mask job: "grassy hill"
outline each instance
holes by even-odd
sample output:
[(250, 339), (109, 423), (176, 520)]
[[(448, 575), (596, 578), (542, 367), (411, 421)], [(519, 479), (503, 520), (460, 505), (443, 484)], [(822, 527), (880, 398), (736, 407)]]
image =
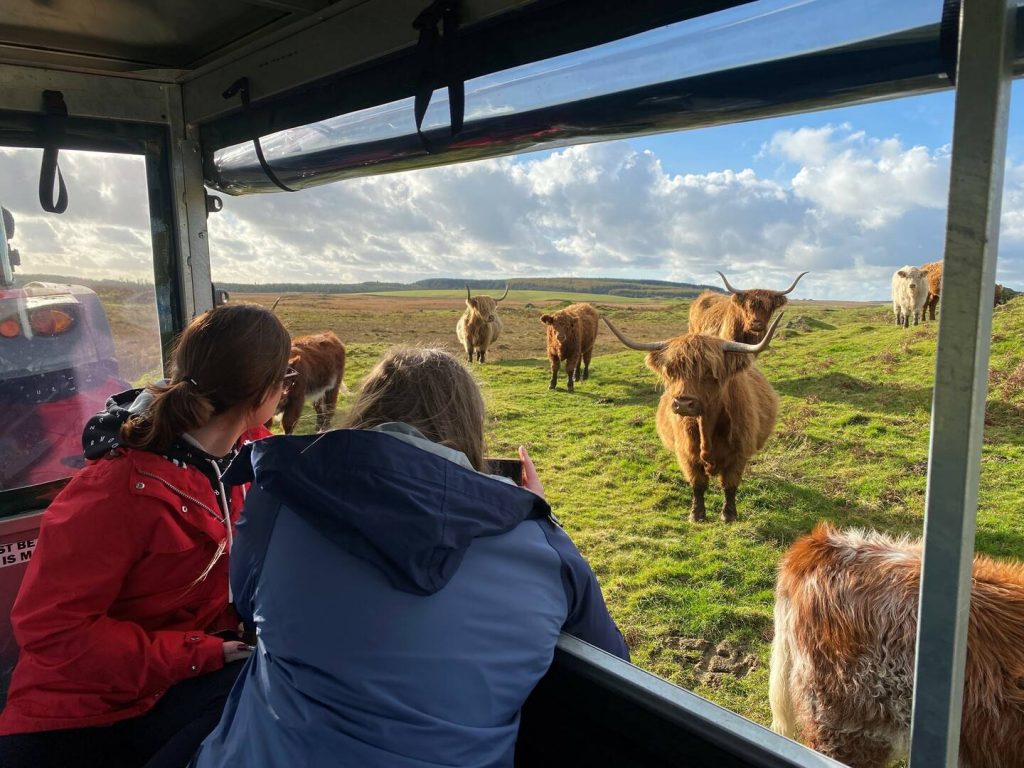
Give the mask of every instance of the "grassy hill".
[[(672, 457), (660, 444), (652, 422), (660, 387), (643, 364), (643, 354), (618, 347), (603, 328), (589, 381), (580, 383), (575, 394), (547, 389), (547, 366), (539, 334), (530, 353), (475, 367), (489, 406), (490, 455), (512, 455), (519, 444), (527, 445), (537, 464), (554, 509), (596, 571), (613, 614), (628, 639), (636, 663), (764, 724), (769, 720), (767, 688), (775, 566), (786, 547), (820, 520), (917, 535), (922, 529), (936, 323), (904, 330), (891, 325), (891, 312), (882, 306), (844, 308), (789, 306), (785, 327), (759, 364), (782, 398), (780, 417), (770, 442), (750, 466), (738, 496), (739, 522), (692, 524), (686, 520), (691, 493)], [(995, 309), (987, 422), (982, 466), (977, 548), (1002, 557), (1024, 556), (1024, 350), (1024, 299)], [(685, 328), (686, 302), (636, 306), (608, 303), (602, 309), (626, 332), (638, 339), (665, 338)], [(349, 385), (352, 390), (389, 341), (350, 341)], [(535, 334), (536, 310), (514, 309), (505, 333)], [(714, 486), (708, 493), (709, 517), (716, 517), (722, 494)], [(446, 313), (444, 321), (449, 336), (454, 322)]]

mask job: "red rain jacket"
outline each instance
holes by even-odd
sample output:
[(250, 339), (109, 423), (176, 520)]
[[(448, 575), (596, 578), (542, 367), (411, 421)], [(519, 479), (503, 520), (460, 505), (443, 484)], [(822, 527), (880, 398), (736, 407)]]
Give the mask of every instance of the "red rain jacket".
[[(107, 725), (146, 713), (174, 683), (223, 668), (223, 640), (210, 634), (237, 628), (238, 618), (228, 602), (227, 536), (220, 503), (207, 477), (194, 467), (178, 465), (154, 453), (121, 448), (104, 458), (87, 464), (55, 499), (43, 515), (37, 545), (10, 616), (20, 651), (5, 709), (0, 714), (0, 735)], [(232, 520), (237, 520), (244, 498), (241, 486), (227, 488)], [(271, 434), (261, 427), (246, 434), (243, 439), (257, 439)]]

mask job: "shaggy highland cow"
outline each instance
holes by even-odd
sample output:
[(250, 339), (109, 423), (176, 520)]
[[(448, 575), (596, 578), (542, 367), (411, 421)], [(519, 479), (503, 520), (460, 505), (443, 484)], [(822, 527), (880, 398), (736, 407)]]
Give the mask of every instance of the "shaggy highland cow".
[(916, 326), (923, 314), (928, 291), (928, 275), (920, 269), (910, 266), (906, 266), (893, 274), (891, 285), (893, 309), (897, 324), (905, 328), (909, 327), (911, 315)]
[[(854, 768), (883, 768), (899, 753), (905, 751), (910, 729), (922, 550), (919, 540), (895, 539), (879, 533), (855, 530), (841, 531), (822, 523), (792, 546), (781, 562), (776, 593), (774, 638), (771, 657), (769, 695), (773, 718), (772, 728)], [(959, 756), (963, 768), (1017, 768), (1024, 763), (1024, 567), (979, 556), (974, 559)]]
[(693, 490), (690, 520), (696, 522), (705, 520), (705, 494), (710, 476), (719, 476), (725, 496), (720, 518), (728, 523), (736, 519), (736, 493), (749, 458), (762, 448), (772, 431), (777, 417), (779, 398), (765, 377), (753, 364), (756, 355), (767, 348), (783, 315), (779, 313), (758, 344), (749, 344), (692, 332), (663, 342), (639, 343), (627, 338), (605, 318), (606, 325), (629, 348), (648, 351), (646, 365), (661, 377), (666, 389), (660, 398), (656, 418), (657, 432), (666, 448), (675, 453), (679, 465)]
[(773, 313), (788, 303), (787, 295), (794, 290), (799, 281), (807, 272), (799, 274), (788, 289), (781, 291), (762, 289), (736, 290), (722, 273), (718, 272), (731, 296), (709, 291), (702, 292), (690, 307), (688, 332), (693, 333), (703, 333), (730, 340), (753, 344), (761, 341)]
[(457, 324), (456, 331), (458, 339), (465, 349), (468, 362), (472, 363), (475, 355), (478, 362), (484, 363), (489, 346), (498, 339), (503, 327), (497, 312), (497, 303), (505, 299), (509, 291), (508, 283), (504, 293), (498, 300), (484, 294), (472, 298), (468, 284), (467, 289), (466, 309)]
[(565, 360), (567, 376), (567, 392), (574, 392), (574, 382), (581, 379), (580, 367), (582, 362), (582, 379), (586, 380), (589, 376), (589, 367), (598, 330), (599, 316), (593, 306), (587, 303), (576, 303), (556, 312), (542, 315), (541, 321), (546, 324), (547, 352), (550, 361), (551, 375), (548, 389), (555, 389), (561, 361)]
[(344, 345), (332, 331), (293, 339), (288, 365), (296, 372), (291, 388), (281, 397), (277, 411), (282, 417), (282, 426), (286, 434), (291, 434), (300, 417), (306, 401), (312, 401), (316, 412), (316, 428), (318, 432), (326, 431), (331, 425), (339, 392), (344, 388), (343, 377), (345, 368), (346, 352)]

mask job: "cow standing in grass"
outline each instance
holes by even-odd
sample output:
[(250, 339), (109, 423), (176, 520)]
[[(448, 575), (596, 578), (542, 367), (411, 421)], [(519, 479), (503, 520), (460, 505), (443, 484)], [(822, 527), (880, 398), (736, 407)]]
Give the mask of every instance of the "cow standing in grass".
[(282, 416), (282, 426), (286, 434), (291, 434), (300, 417), (306, 401), (312, 401), (316, 414), (316, 428), (318, 432), (329, 430), (333, 418), (339, 393), (344, 387), (343, 380), (346, 357), (345, 346), (331, 330), (322, 333), (293, 339), (289, 360), (289, 366), (295, 374), (289, 381), (290, 386), (283, 395), (277, 409)]
[[(840, 531), (821, 523), (814, 532), (794, 543), (781, 562), (777, 586), (769, 688), (773, 730), (792, 738), (800, 737), (811, 747), (854, 768), (881, 768), (906, 747), (910, 728), (921, 565), (921, 542), (858, 530)], [(960, 765), (969, 768), (1014, 768), (1024, 765), (1024, 566), (999, 562), (980, 555), (974, 559), (960, 743)]]
[(925, 274), (927, 282), (927, 289), (925, 301), (921, 314), (921, 321), (928, 319), (935, 320), (937, 307), (940, 295), (943, 271), (943, 261), (938, 261), (926, 264), (920, 267), (920, 271)]
[(547, 327), (547, 352), (550, 362), (551, 376), (548, 389), (555, 389), (561, 360), (566, 362), (567, 392), (574, 392), (574, 382), (581, 379), (581, 363), (583, 381), (589, 378), (589, 367), (598, 330), (599, 316), (593, 306), (588, 303), (576, 303), (556, 312), (542, 315), (541, 320)]
[(893, 274), (891, 285), (893, 309), (897, 324), (905, 328), (909, 327), (911, 315), (915, 326), (919, 320), (923, 315), (926, 301), (929, 294), (929, 286), (930, 274), (911, 266), (905, 266)]
[(508, 283), (504, 293), (498, 300), (486, 295), (472, 297), (467, 284), (466, 310), (459, 320), (456, 329), (458, 339), (465, 349), (468, 362), (472, 363), (475, 355), (478, 362), (484, 363), (489, 346), (498, 339), (503, 327), (497, 312), (497, 303), (505, 299), (509, 291)]
[(787, 296), (807, 272), (799, 274), (789, 288), (783, 291), (760, 289), (738, 290), (732, 287), (723, 273), (718, 272), (731, 296), (709, 291), (702, 292), (690, 306), (688, 332), (709, 334), (721, 338), (755, 345), (762, 340), (773, 313), (788, 303)]
[(728, 523), (736, 519), (736, 493), (749, 458), (762, 448), (772, 431), (777, 417), (779, 398), (765, 377), (753, 364), (756, 355), (767, 348), (783, 315), (779, 313), (758, 344), (749, 344), (692, 332), (663, 342), (639, 343), (627, 338), (605, 317), (606, 325), (629, 348), (648, 351), (646, 365), (661, 377), (666, 389), (659, 401), (656, 419), (657, 432), (666, 448), (674, 452), (680, 467), (693, 490), (690, 520), (696, 522), (705, 520), (705, 494), (710, 476), (720, 477), (725, 497), (720, 519)]

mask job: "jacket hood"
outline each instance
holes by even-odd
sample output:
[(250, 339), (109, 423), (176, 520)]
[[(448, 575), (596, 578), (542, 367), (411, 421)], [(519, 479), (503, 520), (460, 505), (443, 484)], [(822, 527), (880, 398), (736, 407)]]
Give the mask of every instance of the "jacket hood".
[[(104, 411), (91, 417), (84, 427), (82, 441), (85, 458), (91, 460), (99, 459), (121, 446), (120, 429), (129, 418), (145, 412), (154, 397), (144, 388), (136, 388), (115, 394), (108, 398)], [(233, 451), (226, 456), (216, 457), (205, 452), (195, 443), (180, 437), (165, 451), (159, 454), (178, 465), (190, 465), (199, 469), (211, 482), (212, 488), (217, 489), (218, 474), (225, 473), (238, 451)]]
[[(341, 549), (380, 567), (396, 589), (416, 594), (431, 594), (443, 588), (457, 571), (473, 539), (506, 533), (527, 519), (549, 516), (550, 508), (539, 496), (461, 465), (442, 448), (420, 438), (427, 446), (419, 447), (406, 430), (404, 436), (369, 430), (338, 430), (318, 435), (267, 438), (244, 448), (224, 480), (232, 483), (253, 482), (253, 492), (268, 493)], [(244, 461), (246, 452), (251, 452), (251, 462)]]

